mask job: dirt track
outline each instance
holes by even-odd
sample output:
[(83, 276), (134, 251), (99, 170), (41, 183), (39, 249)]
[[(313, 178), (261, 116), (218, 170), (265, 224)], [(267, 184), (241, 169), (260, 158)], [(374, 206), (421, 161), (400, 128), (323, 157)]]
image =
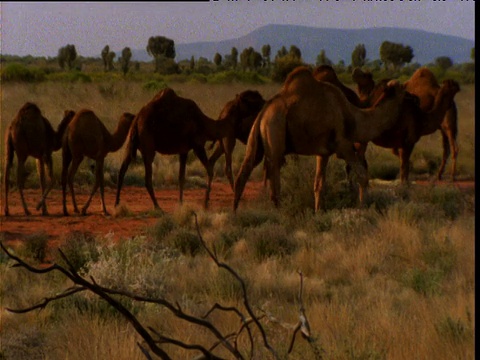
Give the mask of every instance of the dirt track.
[[(53, 190), (49, 195), (47, 201), (49, 216), (42, 216), (34, 208), (40, 196), (40, 190), (26, 190), (25, 194), (32, 216), (24, 215), (18, 191), (12, 191), (9, 196), (10, 217), (0, 216), (0, 231), (7, 243), (13, 243), (24, 240), (33, 234), (47, 233), (52, 246), (58, 245), (60, 240), (64, 234), (75, 230), (88, 231), (96, 235), (103, 235), (110, 234), (114, 239), (118, 239), (142, 234), (148, 226), (153, 224), (157, 221), (157, 217), (149, 211), (153, 209), (152, 203), (144, 187), (123, 187), (121, 197), (121, 204), (125, 204), (134, 215), (125, 217), (104, 216), (100, 208), (99, 193), (96, 194), (88, 210), (88, 216), (73, 214), (70, 195), (67, 199), (67, 205), (71, 215), (67, 217), (62, 215), (61, 190)], [(215, 182), (212, 186), (210, 205), (210, 210), (215, 211), (220, 209), (231, 210), (233, 200), (233, 193), (229, 185), (225, 183)], [(178, 188), (169, 190), (156, 190), (157, 199), (161, 208), (170, 214), (178, 205)], [(204, 189), (186, 189), (184, 193), (184, 204), (189, 204), (202, 209)], [(246, 187), (241, 205), (255, 198), (263, 189), (262, 183), (249, 181)], [(105, 190), (105, 198), (108, 211), (114, 212), (115, 189), (109, 188)], [(88, 196), (89, 190), (77, 191), (77, 203), (81, 209)], [(467, 190), (474, 188), (474, 181), (460, 181), (455, 183), (458, 188)], [(416, 186), (426, 186), (430, 183), (426, 181), (421, 182), (417, 181)]]

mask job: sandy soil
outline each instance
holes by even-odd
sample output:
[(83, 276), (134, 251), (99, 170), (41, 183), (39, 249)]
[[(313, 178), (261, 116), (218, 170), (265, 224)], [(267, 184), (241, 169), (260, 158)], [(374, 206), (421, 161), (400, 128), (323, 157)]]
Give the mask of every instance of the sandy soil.
[[(99, 193), (96, 194), (89, 208), (86, 216), (74, 214), (72, 209), (70, 195), (67, 199), (67, 205), (71, 215), (67, 217), (63, 216), (60, 190), (52, 190), (47, 200), (49, 216), (41, 216), (39, 211), (35, 211), (35, 206), (40, 196), (40, 190), (26, 190), (25, 193), (27, 202), (32, 215), (28, 216), (24, 215), (18, 191), (12, 191), (9, 196), (10, 217), (3, 216), (3, 197), (1, 203), (2, 215), (0, 219), (0, 232), (7, 244), (18, 243), (33, 234), (46, 233), (52, 246), (58, 245), (63, 235), (73, 230), (87, 231), (97, 235), (103, 235), (108, 234), (115, 239), (130, 237), (144, 233), (145, 229), (156, 222), (158, 214), (151, 212), (153, 205), (144, 187), (123, 187), (120, 201), (135, 215), (124, 217), (104, 216), (100, 207)], [(210, 205), (211, 211), (217, 211), (221, 209), (228, 210), (232, 209), (233, 193), (229, 185), (225, 183), (214, 182), (212, 186)], [(164, 190), (156, 190), (156, 196), (160, 206), (163, 210), (169, 213), (173, 212), (178, 205), (178, 189)], [(189, 204), (195, 207), (203, 208), (204, 189), (187, 189), (184, 193), (184, 204)], [(240, 206), (255, 198), (264, 191), (262, 183), (249, 181), (247, 185)], [(109, 188), (104, 192), (108, 211), (114, 214), (115, 189)], [(80, 209), (88, 198), (89, 189), (77, 190), (77, 202)], [(459, 181), (454, 184), (461, 189), (468, 190), (474, 188), (474, 181)], [(426, 181), (416, 181), (415, 186), (427, 186), (431, 183)], [(441, 186), (449, 183), (435, 183)]]

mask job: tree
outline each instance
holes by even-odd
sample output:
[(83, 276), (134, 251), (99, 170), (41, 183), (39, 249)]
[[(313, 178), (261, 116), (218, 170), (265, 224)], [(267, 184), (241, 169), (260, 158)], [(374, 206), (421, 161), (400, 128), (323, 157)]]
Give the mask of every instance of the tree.
[(195, 60), (193, 55), (192, 54), (190, 61), (189, 67), (191, 71), (193, 71), (195, 67)]
[(222, 61), (222, 57), (218, 52), (214, 55), (214, 59), (213, 60), (217, 68), (221, 65)]
[[(155, 62), (155, 71), (159, 73), (161, 63), (169, 59), (173, 60), (176, 56), (175, 49), (175, 45), (173, 40), (163, 36), (157, 36), (153, 37), (150, 37), (146, 48), (148, 54), (154, 58)], [(168, 62), (171, 63), (171, 61)]]
[(236, 69), (238, 62), (238, 50), (234, 47), (232, 47), (230, 56), (231, 56), (230, 58), (233, 69)]
[(120, 58), (119, 59), (120, 65), (123, 73), (125, 76), (128, 72), (130, 67), (130, 62), (132, 55), (131, 49), (128, 47), (126, 47), (122, 50), (122, 54)]
[(101, 56), (103, 61), (104, 67), (104, 71), (107, 71), (108, 67), (108, 64), (107, 57), (110, 52), (110, 50), (109, 45), (106, 45), (103, 49), (101, 53)]
[(470, 56), (474, 63), (475, 61), (475, 48), (474, 46), (471, 50), (471, 52)]
[(71, 44), (69, 44), (64, 47), (60, 48), (58, 52), (58, 61), (61, 68), (64, 69), (65, 65), (71, 70), (77, 57), (77, 54), (75, 46)]
[(265, 67), (269, 68), (270, 66), (270, 62), (271, 48), (269, 44), (265, 44), (267, 45), (263, 45), (262, 49), (263, 63)]
[(275, 60), (279, 59), (287, 55), (288, 53), (285, 47), (286, 46), (281, 46), (283, 47), (279, 50), (278, 50), (276, 55)]
[(316, 61), (316, 65), (318, 66), (323, 65), (328, 65), (332, 66), (333, 64), (333, 62), (327, 57), (324, 49), (322, 49), (317, 57)]
[(116, 53), (112, 51), (110, 52), (109, 52), (106, 58), (107, 62), (107, 67), (108, 71), (110, 71), (114, 69), (113, 61), (116, 56)]
[(401, 67), (406, 63), (410, 63), (410, 62), (414, 56), (413, 53), (413, 49), (409, 46), (404, 46), (403, 44), (393, 43), (388, 41), (384, 41), (380, 47), (380, 58), (384, 64), (386, 69), (390, 66), (395, 70)]
[(302, 55), (300, 50), (297, 46), (293, 45), (292, 44), (289, 50), (289, 53), (292, 57), (297, 59), (300, 60)]
[(358, 45), (357, 45), (352, 53), (351, 57), (352, 61), (351, 63), (353, 67), (361, 67), (365, 65), (366, 57), (366, 51), (365, 46), (364, 44), (360, 44)]
[(444, 71), (453, 66), (453, 62), (452, 61), (449, 57), (443, 56), (439, 57), (438, 56), (435, 60), (435, 64)]

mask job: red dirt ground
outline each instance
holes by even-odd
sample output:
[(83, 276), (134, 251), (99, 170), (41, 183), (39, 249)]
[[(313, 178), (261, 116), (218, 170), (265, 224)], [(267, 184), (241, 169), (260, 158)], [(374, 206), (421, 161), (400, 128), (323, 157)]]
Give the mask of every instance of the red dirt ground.
[[(142, 234), (149, 225), (154, 225), (158, 218), (154, 213), (150, 212), (154, 207), (144, 187), (123, 187), (121, 197), (121, 203), (127, 206), (128, 210), (136, 215), (124, 217), (104, 216), (100, 207), (100, 197), (98, 191), (93, 200), (86, 216), (74, 214), (72, 208), (70, 194), (67, 199), (67, 205), (71, 215), (67, 217), (63, 216), (60, 190), (52, 190), (47, 199), (49, 216), (41, 216), (39, 211), (34, 210), (40, 196), (40, 190), (25, 190), (26, 201), (33, 215), (29, 216), (24, 215), (18, 191), (12, 191), (9, 196), (10, 217), (0, 216), (0, 232), (7, 244), (18, 243), (33, 234), (46, 233), (52, 246), (58, 245), (63, 235), (73, 230), (87, 231), (97, 235), (104, 235), (109, 234), (115, 239), (130, 237)], [(228, 210), (232, 209), (233, 193), (228, 183), (214, 182), (212, 186), (210, 205), (212, 211), (223, 209)], [(168, 213), (172, 213), (178, 205), (179, 189), (156, 190), (157, 199), (161, 208)], [(184, 190), (184, 204), (192, 205), (201, 209), (203, 205), (204, 189), (196, 189)], [(257, 197), (263, 190), (262, 182), (255, 182), (249, 181), (246, 186), (240, 206)], [(108, 211), (113, 214), (114, 212), (115, 189), (105, 188), (105, 199)], [(90, 190), (77, 190), (76, 198), (79, 208), (84, 205)], [(474, 181), (458, 181), (454, 184), (462, 190), (474, 189)], [(416, 181), (416, 186), (427, 186), (429, 181)], [(437, 183), (437, 185), (450, 184), (445, 182)], [(3, 213), (3, 197), (1, 207)]]

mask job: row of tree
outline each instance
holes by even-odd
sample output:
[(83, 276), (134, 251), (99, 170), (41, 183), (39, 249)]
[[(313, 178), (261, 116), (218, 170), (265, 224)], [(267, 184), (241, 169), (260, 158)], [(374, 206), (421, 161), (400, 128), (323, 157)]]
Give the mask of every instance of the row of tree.
[[(270, 76), (275, 80), (282, 80), (291, 69), (303, 63), (301, 50), (296, 46), (292, 44), (288, 50), (284, 45), (271, 61), (271, 47), (268, 43), (262, 47), (260, 53), (252, 47), (245, 48), (241, 53), (233, 46), (229, 54), (222, 55), (218, 53), (214, 54), (213, 62), (201, 56), (196, 62), (193, 56), (188, 60), (183, 60), (178, 63), (174, 61), (176, 54), (174, 41), (164, 36), (151, 36), (146, 47), (147, 52), (153, 59), (155, 72), (166, 74), (196, 71), (202, 73), (206, 73), (216, 70), (239, 69), (243, 71), (257, 71)], [(385, 69), (397, 70), (410, 63), (414, 56), (413, 49), (409, 46), (388, 41), (384, 41), (379, 48), (380, 61)], [(58, 56), (58, 63), (62, 69), (74, 67), (77, 53), (74, 45), (70, 44), (59, 49)], [(351, 67), (363, 67), (367, 61), (367, 52), (364, 44), (357, 44), (351, 55)], [(116, 55), (107, 44), (100, 53), (105, 71), (114, 71), (114, 62)], [(122, 50), (118, 62), (121, 70), (125, 75), (130, 71), (132, 54), (131, 49), (127, 47)], [(332, 61), (328, 58), (324, 49), (322, 49), (316, 59), (316, 65), (334, 65)], [(449, 57), (438, 57), (435, 64), (443, 69), (447, 69), (454, 64)], [(337, 66), (346, 67), (342, 59)], [(471, 57), (474, 62), (474, 48), (472, 48)]]

